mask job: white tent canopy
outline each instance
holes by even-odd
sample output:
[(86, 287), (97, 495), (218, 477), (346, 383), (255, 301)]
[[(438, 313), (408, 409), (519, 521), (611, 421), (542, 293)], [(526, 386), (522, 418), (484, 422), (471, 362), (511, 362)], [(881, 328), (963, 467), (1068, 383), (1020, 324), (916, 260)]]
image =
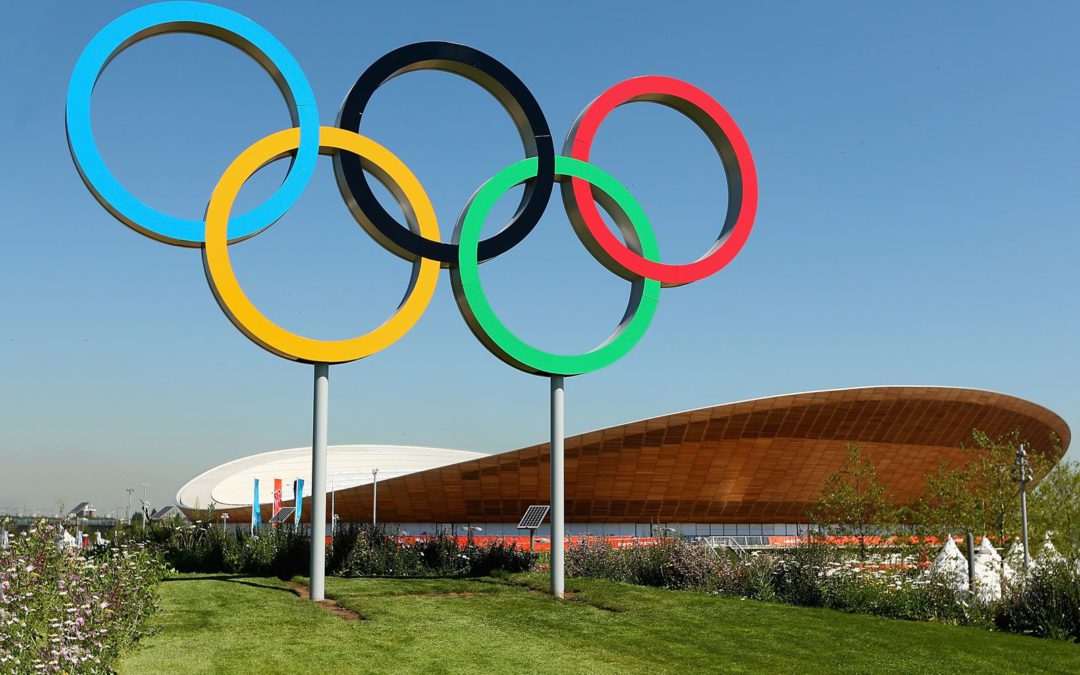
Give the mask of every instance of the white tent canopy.
[(974, 571), (973, 575), (976, 597), (983, 602), (998, 601), (1002, 595), (1002, 581), (1013, 577), (1013, 570), (1002, 558), (991, 543), (988, 537), (984, 533), (981, 543), (974, 551)]
[(946, 542), (937, 556), (931, 568), (932, 574), (944, 578), (951, 588), (962, 590), (968, 590), (968, 562), (956, 545), (950, 533), (946, 538)]

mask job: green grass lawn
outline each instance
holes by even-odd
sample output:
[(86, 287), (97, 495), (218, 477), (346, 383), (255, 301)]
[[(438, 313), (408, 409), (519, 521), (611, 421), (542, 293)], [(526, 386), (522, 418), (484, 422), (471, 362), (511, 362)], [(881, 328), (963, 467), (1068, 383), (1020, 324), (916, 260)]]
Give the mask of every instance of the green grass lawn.
[(536, 590), (546, 585), (546, 578), (531, 574), (506, 581), (491, 579), (327, 579), (327, 595), (365, 618), (349, 622), (295, 596), (285, 582), (269, 578), (218, 576), (180, 576), (161, 584), (161, 611), (155, 621), (160, 632), (143, 640), (121, 663), (121, 673), (223, 672), (571, 672), (798, 672), (1080, 672), (1080, 645), (973, 629), (886, 619), (589, 580), (570, 579), (573, 601), (556, 601)]

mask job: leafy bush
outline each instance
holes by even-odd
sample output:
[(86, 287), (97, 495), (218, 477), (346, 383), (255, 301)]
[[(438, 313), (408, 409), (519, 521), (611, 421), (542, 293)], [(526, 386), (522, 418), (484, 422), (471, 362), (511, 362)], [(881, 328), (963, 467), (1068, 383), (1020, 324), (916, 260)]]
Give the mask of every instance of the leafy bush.
[(469, 576), (488, 576), (497, 570), (510, 573), (524, 572), (530, 570), (537, 558), (536, 554), (523, 549), (519, 549), (515, 543), (508, 544), (497, 540), (484, 546), (476, 546), (468, 547), (465, 553), (469, 562)]
[(862, 567), (849, 561), (833, 562), (826, 570), (821, 584), (822, 606), (838, 610), (912, 620), (932, 621), (964, 625), (990, 625), (991, 611), (983, 605), (971, 601), (966, 591), (954, 588), (947, 581), (917, 567), (897, 566), (877, 569)]
[(779, 600), (773, 582), (779, 562), (775, 556), (761, 555), (752, 555), (747, 558), (738, 562), (733, 572), (729, 577), (727, 586), (721, 589), (726, 590), (730, 594), (761, 601), (771, 602)]
[(0, 672), (78, 672), (111, 670), (122, 650), (144, 634), (146, 620), (155, 610), (155, 586), (166, 571), (158, 554), (146, 546), (129, 544), (87, 552), (58, 545), (63, 531), (59, 525), (42, 522), (25, 534), (13, 536), (8, 549), (0, 549)]
[(1080, 642), (1080, 572), (1074, 563), (1069, 563), (1064, 560), (1049, 560), (1039, 565), (1023, 580), (1008, 587), (995, 617), (996, 624), (1004, 630)]
[[(383, 528), (370, 525), (354, 526), (338, 527), (327, 549), (326, 568), (328, 573), (346, 576), (398, 576), (415, 577), (488, 575), (497, 570), (516, 572), (529, 570), (536, 560), (535, 554), (501, 542), (461, 548), (454, 537), (444, 534), (404, 543)], [(309, 573), (310, 536), (305, 528), (282, 525), (276, 528), (265, 527), (252, 534), (245, 530), (224, 531), (220, 528), (183, 526), (172, 528), (166, 536), (154, 535), (162, 544), (166, 561), (179, 571), (210, 573), (220, 572), (278, 576), (285, 579)]]
[(299, 574), (306, 574), (308, 569), (309, 541), (304, 533), (290, 525), (283, 525), (276, 528), (262, 528), (254, 535), (244, 530), (224, 531), (220, 528), (205, 526), (179, 526), (169, 529), (166, 536), (154, 535), (160, 541), (166, 562), (179, 572), (224, 573), (240, 573), (262, 575), (275, 575), (286, 579)]
[(411, 543), (402, 543), (379, 528), (368, 525), (356, 529), (350, 536), (354, 542), (337, 573), (348, 576), (413, 576), (417, 577), (450, 576), (486, 576), (497, 570), (508, 572), (527, 571), (535, 563), (537, 556), (514, 545), (496, 542), (481, 546), (469, 545), (463, 549), (458, 546), (456, 538), (444, 533), (416, 540)]
[(649, 586), (709, 592), (738, 597), (916, 620), (927, 620), (968, 625), (989, 625), (990, 610), (967, 600), (966, 592), (953, 589), (942, 579), (934, 578), (917, 564), (904, 563), (876, 566), (860, 563), (851, 554), (820, 543), (811, 543), (783, 552), (755, 554), (742, 558), (681, 540), (665, 540), (656, 545), (615, 549), (602, 540), (590, 540), (571, 547), (566, 558), (566, 573), (571, 576), (589, 576)]
[[(410, 545), (399, 546), (395, 538), (378, 528), (371, 526), (366, 526), (359, 529), (352, 548), (347, 555), (340, 573), (346, 576), (433, 576), (444, 570), (429, 569), (423, 566), (421, 552)], [(451, 568), (450, 575), (464, 572), (468, 567), (462, 564), (459, 569)]]
[(566, 552), (564, 563), (566, 575), (572, 577), (591, 577), (626, 582), (632, 582), (629, 557), (625, 551), (618, 550), (601, 540), (584, 538), (576, 544), (571, 543)]
[(420, 564), (426, 569), (431, 571), (432, 576), (458, 576), (468, 573), (468, 566), (463, 562), (467, 559), (458, 545), (455, 538), (444, 533), (440, 533), (436, 536), (417, 541), (411, 547), (418, 552)]
[(615, 549), (602, 539), (584, 539), (568, 549), (565, 561), (567, 575), (573, 576), (591, 576), (641, 585), (686, 590), (713, 591), (718, 585), (721, 562), (710, 548), (689, 545), (679, 540), (663, 540), (654, 545)]
[(770, 581), (778, 598), (787, 603), (815, 607), (823, 606), (825, 601), (823, 586), (827, 567), (835, 561), (838, 555), (835, 549), (815, 541), (811, 541), (795, 548), (779, 559)]

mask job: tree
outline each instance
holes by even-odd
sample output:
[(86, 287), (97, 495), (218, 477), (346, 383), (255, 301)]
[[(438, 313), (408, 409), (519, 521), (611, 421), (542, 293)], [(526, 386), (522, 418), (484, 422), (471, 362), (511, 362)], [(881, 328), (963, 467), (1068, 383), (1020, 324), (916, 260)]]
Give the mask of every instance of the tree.
[(865, 559), (868, 537), (881, 534), (884, 527), (894, 522), (896, 510), (885, 496), (885, 486), (881, 484), (876, 468), (870, 456), (864, 456), (858, 444), (851, 444), (846, 447), (847, 455), (844, 469), (828, 477), (821, 491), (818, 501), (808, 515), (828, 535), (840, 537), (853, 537), (858, 541), (860, 558)]
[[(1080, 462), (1061, 462), (1041, 481), (1029, 499), (1029, 517), (1033, 542), (1039, 541), (1039, 538), (1049, 532), (1053, 533), (1052, 541), (1059, 552), (1073, 560), (1080, 558)], [(1039, 548), (1032, 544), (1031, 549), (1034, 554)]]
[[(993, 440), (985, 433), (976, 429), (971, 433), (971, 446), (962, 446), (973, 458), (966, 468), (968, 488), (972, 498), (969, 504), (968, 520), (975, 532), (992, 532), (1002, 539), (1014, 536), (1020, 531), (1019, 504), (1019, 485), (1014, 476), (1016, 452), (1021, 442), (1019, 429)], [(1030, 453), (1029, 458), (1033, 466), (1037, 459), (1036, 453)]]
[[(989, 534), (1001, 539), (1020, 535), (1019, 485), (1016, 479), (1016, 452), (1022, 441), (1030, 449), (1030, 445), (1023, 440), (1019, 429), (995, 438), (977, 429), (973, 429), (968, 441), (961, 445), (966, 461), (960, 466), (951, 466), (944, 462), (932, 473), (927, 476), (923, 493), (912, 510), (920, 534), (939, 536), (952, 532), (967, 532)], [(1049, 457), (1056, 453), (1028, 452), (1028, 460), (1036, 480), (1045, 475), (1050, 465)], [(1053, 435), (1048, 441), (1056, 448), (1057, 438)]]
[(934, 472), (926, 476), (922, 495), (908, 510), (915, 534), (922, 537), (931, 536), (940, 538), (952, 532), (965, 532), (971, 529), (969, 514), (971, 513), (973, 500), (967, 485), (968, 479), (965, 470), (952, 468), (943, 460)]

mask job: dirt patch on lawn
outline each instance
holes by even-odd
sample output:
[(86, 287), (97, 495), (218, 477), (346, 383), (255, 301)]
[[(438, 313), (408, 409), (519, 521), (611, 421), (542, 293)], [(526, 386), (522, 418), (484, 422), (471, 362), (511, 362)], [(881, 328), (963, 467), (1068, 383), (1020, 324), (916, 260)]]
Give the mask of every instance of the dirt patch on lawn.
[[(586, 605), (605, 612), (620, 613), (624, 610), (611, 607), (592, 602), (579, 597), (573, 591), (564, 591), (563, 600)], [(542, 597), (549, 598), (555, 598), (548, 592), (521, 584), (515, 584), (524, 588), (531, 594)]]
[[(334, 600), (328, 599), (320, 600), (315, 603), (328, 612), (345, 620), (350, 621), (366, 620), (366, 617), (350, 609), (338, 605)], [(290, 582), (289, 587), (296, 595), (305, 600), (310, 600), (310, 590), (308, 586), (297, 582)]]

